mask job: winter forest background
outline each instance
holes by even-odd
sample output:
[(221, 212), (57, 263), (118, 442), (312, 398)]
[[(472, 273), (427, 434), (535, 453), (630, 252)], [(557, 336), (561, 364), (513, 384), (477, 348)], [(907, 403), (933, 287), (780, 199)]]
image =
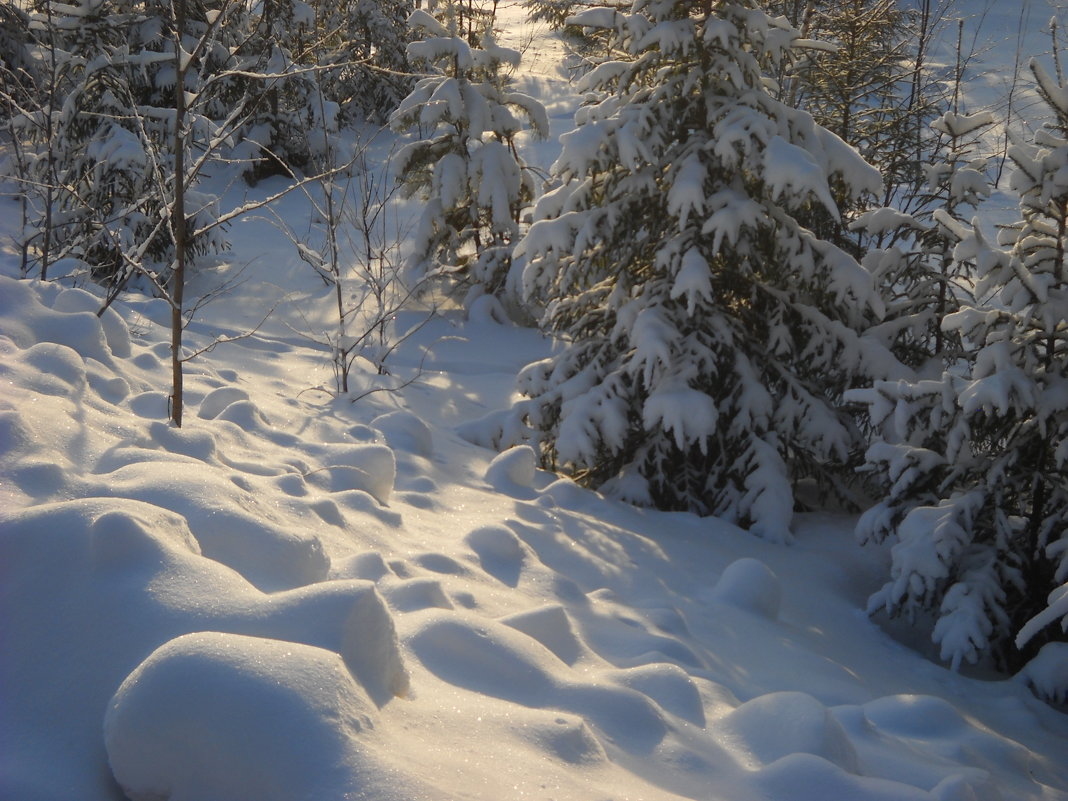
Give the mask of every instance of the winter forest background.
[[(1062, 62), (1064, 7), (1044, 0), (1002, 5), (974, 0), (638, 0), (632, 3), (299, 0), (47, 0), (0, 5), (0, 91), (3, 249), (0, 255), (0, 499), (0, 796), (15, 798), (499, 798), (1066, 799), (1068, 794), (1068, 291), (1068, 84)], [(1017, 33), (991, 50), (988, 30), (1001, 24)]]

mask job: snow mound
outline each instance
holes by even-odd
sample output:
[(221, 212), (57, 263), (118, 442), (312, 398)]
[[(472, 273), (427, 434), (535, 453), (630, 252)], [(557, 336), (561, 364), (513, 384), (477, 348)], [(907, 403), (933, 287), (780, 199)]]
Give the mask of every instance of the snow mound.
[[(767, 765), (793, 754), (812, 754), (851, 773), (858, 773), (858, 758), (846, 732), (827, 707), (808, 694), (799, 692), (778, 692), (759, 696), (743, 704), (723, 718), (718, 725), (760, 762)], [(830, 794), (826, 798), (851, 796)]]
[(396, 411), (375, 417), (371, 425), (382, 433), (388, 445), (396, 451), (406, 451), (415, 455), (429, 458), (434, 455), (434, 447), (433, 436), (428, 426), (419, 418), (410, 412)]
[(572, 665), (579, 659), (583, 649), (565, 609), (558, 604), (551, 604), (534, 609), (517, 613), (501, 618), (500, 622), (526, 634), (542, 644), (566, 664)]
[[(0, 758), (0, 772), (16, 783), (53, 754), (57, 736), (76, 744), (63, 773), (54, 780), (82, 788), (81, 798), (108, 798), (107, 791), (98, 787), (104, 758), (98, 727), (109, 699), (121, 682), (151, 651), (174, 637), (205, 630), (297, 643), (333, 651), (374, 703), (383, 704), (409, 689), (392, 617), (372, 584), (365, 581), (333, 581), (273, 594), (263, 594), (232, 569), (203, 556), (184, 518), (159, 506), (121, 498), (92, 498), (40, 505), (0, 519), (0, 605), (5, 639), (16, 646), (5, 650), (0, 696), (11, 749)], [(70, 798), (69, 791), (42, 792), (28, 797)], [(78, 666), (77, 682), (63, 679), (72, 664)], [(37, 685), (48, 688), (35, 694), (12, 691)]]
[(337, 652), (374, 701), (381, 705), (396, 696), (405, 696), (409, 688), (409, 679), (400, 650), (393, 619), (375, 586), (364, 580), (324, 582), (295, 590), (265, 596), (239, 604), (232, 599), (229, 614), (219, 616), (215, 628), (283, 640), (305, 643)]
[[(214, 441), (203, 432), (172, 429), (161, 423), (152, 430), (157, 438), (150, 444), (167, 452), (148, 461), (143, 449), (116, 450), (109, 456), (108, 470), (100, 475), (99, 494), (112, 494), (134, 499), (181, 513), (198, 541), (204, 555), (231, 567), (260, 589), (274, 592), (324, 580), (329, 570), (329, 560), (317, 535), (310, 531), (289, 525), (246, 489), (233, 482), (220, 480), (226, 474), (205, 464)], [(172, 456), (201, 457), (195, 462), (184, 462)], [(202, 469), (188, 469), (196, 464)]]
[(393, 450), (387, 446), (375, 444), (354, 444), (323, 448), (322, 458), (327, 465), (307, 475), (308, 481), (326, 491), (336, 493), (355, 490), (366, 492), (383, 505), (388, 504), (393, 490), (396, 477), (396, 460)]
[[(1034, 759), (1029, 749), (1010, 739), (999, 736), (965, 716), (946, 700), (932, 696), (904, 694), (880, 698), (863, 705), (859, 724), (849, 722), (850, 711), (836, 710), (850, 734), (870, 774), (898, 780), (906, 764), (913, 786), (932, 787), (931, 793), (939, 801), (1002, 801), (1023, 796), (1002, 783), (1004, 777), (1026, 765), (1027, 783), (1019, 785), (1029, 793), (1040, 782), (1051, 787), (1065, 786), (1049, 770), (1057, 771), (1053, 764)], [(1000, 701), (1004, 711), (1034, 725), (1021, 701)]]
[(827, 801), (831, 799), (856, 799), (866, 801), (931, 801), (932, 796), (925, 791), (891, 780), (858, 776), (848, 772), (832, 762), (811, 754), (802, 752), (783, 757), (760, 771), (755, 779), (755, 785), (762, 793), (759, 797), (768, 801)]
[[(122, 319), (112, 312), (99, 319), (94, 312), (101, 306), (98, 300), (87, 301), (82, 290), (66, 290), (54, 284), (43, 284), (33, 281), (20, 281), (0, 275), (0, 331), (12, 340), (18, 348), (27, 349), (36, 344), (49, 343), (73, 349), (82, 355), (107, 365), (114, 364), (114, 356), (125, 356), (129, 350), (129, 331)], [(52, 308), (46, 305), (51, 300)]]
[(566, 764), (573, 765), (589, 765), (609, 762), (604, 748), (586, 723), (582, 718), (564, 713), (553, 713), (550, 720), (526, 722), (523, 728), (523, 738), (539, 750)]
[(962, 735), (968, 728), (968, 724), (957, 710), (945, 700), (931, 696), (909, 695), (897, 695), (877, 699), (864, 706), (865, 714), (869, 721), (884, 731), (901, 737), (953, 739)]
[(711, 593), (711, 599), (754, 613), (770, 620), (776, 619), (779, 614), (781, 602), (781, 588), (779, 579), (769, 567), (759, 560), (746, 557), (733, 562), (723, 571)]
[(215, 415), (216, 419), (229, 422), (246, 432), (257, 432), (269, 430), (272, 423), (252, 400), (243, 399), (234, 401), (228, 404)]
[[(113, 355), (120, 358), (128, 358), (132, 351), (129, 329), (125, 320), (110, 306), (98, 318), (107, 346)], [(91, 312), (95, 317), (102, 305), (100, 299), (91, 293), (80, 289), (75, 288), (63, 290), (59, 293), (52, 305), (53, 312)]]
[(601, 681), (598, 675), (579, 674), (560, 662), (549, 650), (533, 639), (501, 623), (465, 613), (435, 611), (425, 613), (404, 638), (405, 644), (426, 669), (446, 683), (529, 708), (560, 710), (581, 717), (609, 743), (634, 753), (647, 753), (663, 740), (669, 730), (661, 712), (647, 696), (630, 688)]
[(356, 553), (344, 559), (333, 561), (331, 569), (331, 578), (354, 578), (378, 581), (386, 576), (393, 576), (394, 574), (380, 553), (372, 551)]
[(1039, 697), (1061, 704), (1068, 703), (1068, 642), (1051, 642), (1044, 645), (1036, 656), (1020, 671), (1020, 675)]
[(516, 586), (526, 558), (526, 552), (523, 545), (515, 533), (503, 526), (495, 525), (486, 525), (469, 532), (463, 540), (477, 556), (484, 571), (506, 585)]
[(219, 417), (230, 405), (249, 400), (248, 393), (237, 387), (224, 386), (212, 391), (201, 401), (197, 415), (202, 419), (214, 419)]
[(122, 683), (109, 704), (103, 727), (109, 761), (115, 777), (131, 801), (200, 801), (225, 798), (229, 801), (316, 801), (329, 798), (398, 798), (400, 793), (387, 790), (392, 780), (374, 756), (375, 707), (336, 653), (305, 645), (215, 632), (198, 632), (175, 638), (155, 650)]
[(618, 671), (611, 676), (614, 683), (637, 691), (648, 697), (656, 703), (665, 711), (702, 728), (706, 725), (704, 702), (694, 681), (687, 672), (675, 665), (667, 663), (655, 663)]
[(413, 578), (394, 583), (383, 587), (382, 593), (389, 606), (394, 610), (400, 612), (411, 612), (431, 608), (452, 609), (453, 605), (444, 590), (439, 580), (428, 578)]
[[(235, 572), (202, 555), (183, 518), (158, 507), (127, 500), (97, 498), (40, 506), (3, 522), (0, 550), (5, 590), (15, 597), (61, 608), (78, 598), (89, 607), (113, 612), (132, 605), (121, 617), (128, 625), (118, 630), (107, 614), (74, 616), (72, 629), (80, 630), (82, 636), (67, 638), (65, 652), (74, 653), (81, 644), (92, 649), (94, 637), (103, 637), (112, 643), (113, 656), (120, 657), (128, 649), (145, 653), (166, 638), (207, 626), (213, 630), (301, 642), (337, 652), (378, 703), (408, 692), (408, 678), (401, 656), (392, 617), (372, 582), (357, 580), (332, 581), (272, 594), (261, 593)], [(60, 591), (52, 593), (32, 578), (47, 565), (57, 578)], [(62, 630), (38, 631), (35, 637), (43, 641), (64, 636)], [(14, 626), (21, 617), (12, 613), (7, 619)]]
[(535, 451), (528, 444), (511, 448), (496, 456), (489, 465), (486, 472), (486, 481), (497, 490), (506, 493), (519, 488), (530, 488), (533, 484), (538, 460)]

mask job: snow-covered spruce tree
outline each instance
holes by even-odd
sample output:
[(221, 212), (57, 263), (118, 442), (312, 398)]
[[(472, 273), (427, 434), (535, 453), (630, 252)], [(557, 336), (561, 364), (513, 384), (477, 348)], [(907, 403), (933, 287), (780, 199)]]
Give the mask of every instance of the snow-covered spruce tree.
[[(86, 0), (74, 3), (41, 2), (31, 16), (40, 66), (38, 106), (21, 108), (10, 123), (26, 168), (22, 180), (32, 213), (27, 215), (26, 253), (40, 264), (43, 278), (51, 261), (70, 256), (86, 263), (91, 277), (117, 291), (136, 269), (158, 274), (165, 272), (174, 247), (163, 219), (172, 153), (168, 122), (173, 115), (174, 87), (173, 58), (165, 53), (169, 38), (166, 7), (123, 0)], [(216, 236), (189, 242), (191, 254), (208, 250), (221, 244)]]
[(161, 255), (163, 238), (154, 237), (159, 206), (145, 197), (151, 183), (155, 144), (134, 110), (137, 101), (130, 91), (130, 54), (125, 42), (130, 29), (145, 18), (121, 4), (100, 0), (73, 4), (47, 3), (34, 18), (50, 74), (41, 108), (26, 111), (16, 126), (32, 136), (24, 145), (37, 154), (33, 171), (37, 186), (46, 187), (37, 219), (30, 224), (39, 229), (27, 238), (41, 248), (42, 262), (70, 256), (86, 261), (94, 279), (109, 283), (120, 271), (122, 249), (146, 239), (154, 239), (147, 255)]
[(239, 146), (234, 155), (250, 162), (244, 176), (252, 184), (272, 175), (285, 175), (308, 166), (312, 156), (310, 143), (321, 138), (317, 132), (318, 86), (312, 75), (302, 70), (301, 58), (314, 36), (314, 15), (309, 5), (299, 0), (269, 0), (258, 4), (249, 21), (250, 32), (237, 50), (242, 65), (253, 77), (243, 83), (244, 96), (241, 101), (250, 110), (243, 132), (243, 146)]
[(565, 27), (567, 20), (574, 13), (579, 0), (523, 0), (522, 5), (527, 11), (528, 19), (532, 22), (544, 22), (553, 30), (559, 30)]
[[(520, 234), (521, 213), (533, 200), (536, 188), (533, 175), (518, 153), (516, 139), (522, 128), (522, 117), (536, 136), (545, 136), (549, 124), (543, 107), (535, 99), (511, 89), (503, 69), (518, 66), (520, 53), (497, 45), (490, 29), (462, 34), (452, 5), (444, 7), (444, 23), (422, 10), (413, 11), (410, 24), (423, 38), (409, 45), (408, 54), (413, 63), (426, 65), (434, 74), (421, 80), (390, 119), (396, 131), (417, 131), (420, 137), (403, 147), (397, 155), (397, 172), (407, 194), (418, 194), (427, 201), (415, 235), (414, 255), (416, 275), (437, 272), (470, 288), (469, 297), (484, 293), (504, 297), (514, 246)], [(468, 36), (477, 40), (477, 47), (468, 43)]]
[(955, 102), (953, 110), (945, 113), (931, 125), (937, 135), (932, 162), (922, 165), (926, 178), (922, 197), (906, 204), (915, 210), (911, 213), (889, 208), (876, 209), (861, 215), (850, 227), (864, 230), (872, 242), (883, 243), (865, 253), (863, 262), (875, 276), (887, 301), (886, 320), (878, 327), (901, 360), (923, 372), (930, 368), (939, 376), (944, 366), (959, 357), (961, 349), (960, 337), (945, 330), (942, 322), (970, 297), (975, 266), (972, 259), (959, 260), (954, 254), (957, 245), (972, 234), (970, 220), (980, 202), (992, 193), (988, 159), (980, 155), (981, 134), (994, 124), (994, 116), (988, 112), (961, 114)]
[(135, 105), (121, 67), (104, 59), (88, 65), (77, 84), (66, 99), (56, 127), (59, 147), (55, 244), (57, 255), (77, 258), (89, 265), (91, 277), (101, 284), (119, 280), (124, 271), (123, 252), (131, 252), (145, 242), (142, 254), (148, 262), (164, 263), (171, 247), (166, 229), (157, 225), (163, 200), (155, 190), (161, 140), (150, 133), (131, 110)]
[(800, 225), (796, 216), (818, 206), (837, 215), (829, 184), (833, 177), (855, 194), (881, 190), (879, 176), (856, 152), (800, 111), (771, 96), (763, 69), (790, 57), (798, 33), (751, 2), (682, 3), (638, 0), (629, 16), (604, 8), (581, 13), (576, 22), (616, 32), (615, 51), (626, 56), (603, 63), (585, 77), (579, 89), (590, 94), (553, 170), (560, 186), (538, 201), (533, 224), (517, 251), (527, 260), (522, 281), (529, 300), (545, 304), (544, 326), (560, 338), (561, 350), (548, 360), (530, 365), (520, 374), (520, 413), (526, 415), (547, 466), (569, 472), (583, 483), (641, 503), (727, 517), (774, 541), (788, 540), (797, 480), (828, 479), (862, 447), (856, 423), (836, 405), (841, 390), (862, 377), (889, 377), (903, 370), (884, 347), (860, 334), (883, 310), (870, 276), (852, 257)]
[[(1068, 180), (1068, 87), (1033, 60), (1030, 67), (1053, 118), (1037, 134), (1032, 145), (1017, 144), (1009, 153), (1016, 168), (1011, 184), (1021, 197), (1022, 221), (1001, 231), (1000, 246), (988, 243), (977, 227), (955, 249), (956, 259), (974, 260), (978, 277), (977, 302), (947, 317), (942, 325), (971, 348), (938, 379), (876, 384), (872, 389), (858, 392), (883, 436), (868, 452), (868, 460), (887, 476), (887, 497), (861, 517), (857, 533), (864, 539), (893, 541), (891, 579), (870, 599), (870, 611), (913, 617), (929, 611), (935, 616), (932, 638), (953, 668), (989, 658), (1005, 669), (1019, 667), (1046, 638), (1064, 639), (1064, 609), (1053, 613), (1054, 593), (1068, 580)], [(1031, 619), (1049, 624), (1061, 617), (1062, 631), (1031, 624), (1013, 647), (1013, 640)]]
[[(165, 55), (173, 50), (176, 16), (171, 0), (112, 0), (138, 12), (126, 27), (124, 40), (130, 52), (142, 56), (130, 80), (140, 105), (162, 108), (174, 106), (174, 65)], [(209, 20), (222, 15), (221, 29), (216, 35), (214, 45), (205, 52), (199, 52), (191, 73), (206, 76), (214, 75), (229, 67), (236, 67), (233, 51), (250, 36), (250, 24), (248, 12), (235, 0), (183, 0), (184, 21), (181, 33), (183, 46), (192, 47), (209, 26)], [(234, 93), (221, 98), (219, 87), (212, 87), (211, 97), (218, 98), (214, 118), (222, 118), (238, 98)], [(189, 90), (201, 90), (202, 86), (192, 86)]]
[(351, 123), (361, 120), (384, 121), (411, 91), (414, 85), (406, 50), (411, 38), (407, 21), (414, 7), (412, 0), (350, 0), (340, 3), (329, 0), (315, 2), (317, 49), (320, 53), (319, 64), (329, 68), (322, 76), (323, 87), (328, 97), (339, 105), (342, 123)]

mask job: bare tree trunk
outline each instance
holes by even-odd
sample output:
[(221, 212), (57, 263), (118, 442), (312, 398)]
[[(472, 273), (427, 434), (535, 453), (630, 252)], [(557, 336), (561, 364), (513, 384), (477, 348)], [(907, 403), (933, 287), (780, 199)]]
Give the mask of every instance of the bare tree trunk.
[(182, 344), (184, 326), (183, 311), (186, 252), (185, 176), (184, 151), (185, 83), (187, 65), (182, 57), (182, 32), (185, 26), (185, 0), (173, 0), (175, 28), (175, 57), (176, 69), (174, 143), (174, 196), (171, 218), (175, 247), (175, 264), (172, 278), (171, 299), (171, 346), (172, 392), (170, 399), (170, 416), (176, 427), (181, 427), (184, 407)]
[(49, 74), (48, 101), (44, 117), (46, 150), (46, 165), (47, 175), (45, 190), (43, 232), (41, 248), (41, 259), (40, 280), (46, 280), (51, 258), (51, 248), (54, 222), (53, 217), (53, 207), (58, 184), (56, 172), (54, 113), (59, 90), (58, 81), (58, 68), (56, 54), (56, 30), (53, 18), (52, 3), (45, 4), (49, 34)]

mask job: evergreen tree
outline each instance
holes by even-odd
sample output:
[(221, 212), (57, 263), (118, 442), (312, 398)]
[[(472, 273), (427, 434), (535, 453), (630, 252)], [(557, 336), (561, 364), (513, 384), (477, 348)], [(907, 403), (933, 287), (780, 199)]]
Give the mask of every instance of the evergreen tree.
[(818, 50), (809, 52), (801, 72), (798, 103), (811, 112), (817, 122), (857, 148), (893, 186), (911, 177), (903, 174), (915, 155), (912, 150), (901, 153), (900, 140), (911, 130), (909, 109), (906, 104), (911, 75), (907, 62), (909, 34), (906, 15), (895, 0), (826, 0), (816, 4), (811, 17), (811, 29), (806, 35), (835, 44), (834, 52)]
[(851, 227), (864, 230), (873, 242), (885, 243), (866, 252), (864, 262), (882, 287), (888, 304), (886, 320), (878, 327), (901, 360), (923, 372), (933, 368), (939, 375), (944, 365), (958, 359), (962, 346), (959, 337), (944, 330), (943, 321), (970, 297), (975, 262), (955, 257), (956, 246), (971, 235), (970, 216), (992, 190), (988, 172), (989, 161), (978, 153), (981, 134), (995, 122), (991, 113), (962, 114), (955, 110), (946, 113), (932, 124), (939, 141), (934, 147), (935, 160), (923, 166), (926, 179), (923, 196), (908, 204), (916, 209), (911, 213), (885, 207), (863, 213)]
[[(946, 317), (942, 328), (960, 336), (969, 349), (937, 379), (878, 384), (857, 396), (866, 401), (883, 438), (870, 448), (867, 460), (887, 478), (887, 497), (861, 517), (857, 533), (864, 539), (893, 541), (891, 579), (870, 601), (870, 610), (913, 616), (929, 610), (936, 617), (932, 637), (953, 667), (991, 657), (1004, 668), (1018, 667), (1032, 651), (1014, 651), (1012, 641), (1031, 618), (1049, 623), (1066, 612), (1050, 614), (1043, 600), (1068, 579), (1068, 251), (1068, 89), (1060, 76), (1054, 78), (1037, 62), (1031, 64), (1038, 91), (1053, 114), (1031, 145), (1018, 144), (1009, 152), (1016, 169), (1011, 184), (1021, 197), (1022, 221), (1002, 230), (999, 248), (974, 229), (955, 247), (955, 258), (976, 264), (978, 301)], [(1035, 622), (1018, 642), (1033, 649), (1048, 637), (1065, 637)]]
[(536, 135), (546, 135), (549, 126), (543, 107), (534, 99), (511, 89), (502, 68), (519, 65), (519, 52), (496, 44), (490, 28), (462, 34), (461, 21), (453, 6), (446, 6), (444, 24), (422, 10), (412, 13), (411, 24), (425, 37), (409, 46), (409, 56), (414, 62), (428, 65), (435, 73), (421, 80), (390, 120), (397, 131), (419, 130), (423, 138), (408, 143), (397, 155), (397, 170), (408, 194), (418, 193), (427, 200), (415, 237), (415, 259), (418, 272), (435, 270), (472, 286), (474, 294), (504, 295), (514, 246), (518, 238), (522, 211), (532, 202), (535, 191), (533, 176), (518, 153), (516, 142), (523, 117)]
[[(176, 249), (167, 212), (176, 182), (173, 125), (177, 69), (175, 25), (170, 4), (144, 3), (133, 0), (77, 0), (71, 4), (44, 0), (28, 15), (34, 37), (30, 45), (39, 70), (33, 102), (19, 106), (9, 123), (17, 179), (24, 188), (24, 273), (35, 260), (44, 279), (53, 261), (68, 256), (83, 261), (92, 279), (109, 286), (109, 295), (120, 290), (135, 272), (159, 281), (167, 274)], [(189, 1), (181, 7), (199, 10), (186, 30), (200, 31), (183, 36), (183, 49), (190, 59), (185, 69), (187, 91), (198, 107), (188, 145), (202, 150), (212, 137), (214, 123), (202, 113), (216, 97), (210, 69), (218, 69), (230, 52), (229, 47), (198, 47), (210, 23), (235, 4), (222, 0), (214, 10)], [(214, 213), (211, 198), (192, 194), (185, 225), (192, 232)], [(188, 238), (188, 257), (223, 247), (217, 227), (209, 235)], [(214, 25), (213, 45), (222, 26)]]
[(631, 15), (595, 8), (576, 17), (581, 24), (617, 32), (613, 51), (620, 56), (593, 69), (578, 87), (589, 96), (553, 170), (560, 186), (541, 199), (519, 253), (528, 260), (522, 278), (528, 299), (545, 304), (544, 326), (561, 339), (557, 355), (527, 367), (520, 376), (521, 404), (547, 466), (568, 471), (583, 483), (641, 503), (727, 517), (772, 540), (789, 540), (795, 482), (807, 477), (824, 478), (826, 487), (861, 445), (856, 423), (837, 405), (840, 392), (861, 376), (895, 376), (901, 368), (887, 350), (860, 333), (883, 312), (870, 276), (848, 253), (817, 237), (797, 220), (818, 208), (833, 219), (839, 213), (829, 185), (834, 181), (853, 197), (882, 189), (878, 174), (839, 138), (769, 93), (765, 71), (790, 58), (798, 33), (751, 2), (711, 2), (701, 6), (660, 0), (635, 3)]
[(578, 0), (523, 0), (522, 5), (527, 11), (528, 17), (531, 22), (544, 22), (553, 30), (560, 30), (564, 28), (569, 17), (573, 15), (578, 5)]
[(165, 261), (170, 247), (166, 229), (158, 224), (162, 200), (154, 189), (161, 170), (159, 141), (131, 111), (135, 104), (121, 67), (107, 58), (89, 64), (65, 101), (57, 126), (59, 150), (56, 243), (58, 254), (86, 261), (94, 279), (107, 283), (118, 279), (124, 273), (123, 253), (131, 253), (145, 242), (144, 259), (158, 263)]
[(312, 157), (312, 142), (322, 139), (318, 131), (323, 121), (316, 107), (319, 103), (318, 86), (312, 75), (302, 69), (305, 52), (315, 34), (312, 8), (300, 0), (266, 0), (250, 15), (248, 35), (237, 50), (242, 65), (250, 77), (240, 82), (243, 93), (242, 102), (249, 110), (242, 134), (244, 147), (239, 147), (233, 155), (250, 162), (244, 176), (253, 184), (264, 178), (306, 168)]
[(411, 91), (414, 85), (406, 50), (410, 40), (410, 30), (406, 21), (414, 8), (412, 0), (350, 0), (340, 3), (321, 0), (316, 6), (317, 49), (321, 52), (317, 63), (330, 68), (323, 75), (324, 92), (339, 105), (343, 123), (361, 120), (385, 121)]
[(24, 183), (29, 188), (40, 188), (33, 206), (40, 215), (31, 221), (27, 239), (40, 247), (43, 275), (49, 261), (68, 256), (85, 260), (96, 279), (110, 281), (120, 269), (122, 248), (152, 236), (159, 218), (158, 207), (145, 200), (145, 190), (152, 181), (153, 145), (148, 132), (132, 110), (137, 104), (129, 89), (130, 55), (125, 42), (131, 27), (144, 18), (128, 6), (103, 0), (86, 0), (73, 4), (44, 3), (33, 19), (49, 76), (43, 83), (38, 105), (24, 109), (14, 122), (15, 131), (26, 137), (19, 143), (29, 155)]

